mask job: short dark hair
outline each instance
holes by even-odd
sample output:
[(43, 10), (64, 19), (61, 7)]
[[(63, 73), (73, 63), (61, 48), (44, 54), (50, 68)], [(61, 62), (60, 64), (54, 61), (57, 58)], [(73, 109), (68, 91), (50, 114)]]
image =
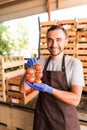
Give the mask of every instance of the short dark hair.
[(53, 30), (62, 30), (67, 38), (67, 33), (65, 29), (66, 28), (61, 27), (63, 26), (57, 25), (52, 25), (47, 31), (47, 33), (46, 37), (48, 35), (48, 31), (49, 32)]

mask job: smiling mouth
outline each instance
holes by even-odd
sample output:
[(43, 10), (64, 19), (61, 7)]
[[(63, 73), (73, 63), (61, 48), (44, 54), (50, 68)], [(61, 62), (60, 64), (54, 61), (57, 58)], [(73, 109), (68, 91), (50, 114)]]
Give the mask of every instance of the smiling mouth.
[(61, 48), (55, 47), (51, 47), (47, 49), (50, 51), (51, 55), (52, 55), (56, 56), (60, 54), (63, 50), (59, 49)]
[(59, 51), (61, 49), (57, 47), (51, 47), (50, 50), (52, 50), (54, 52), (55, 51)]

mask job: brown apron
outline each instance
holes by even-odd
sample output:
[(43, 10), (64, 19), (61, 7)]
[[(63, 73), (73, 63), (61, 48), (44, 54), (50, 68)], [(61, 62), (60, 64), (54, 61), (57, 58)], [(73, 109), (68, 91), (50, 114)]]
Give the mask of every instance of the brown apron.
[[(45, 92), (40, 92), (38, 98), (37, 105), (36, 103), (35, 116), (34, 121), (33, 130), (80, 130), (80, 126), (77, 114), (76, 108), (73, 106), (65, 103), (57, 99), (52, 95)], [(62, 66), (62, 71), (47, 71), (47, 66), (49, 62), (50, 58), (49, 58), (45, 66), (43, 71), (44, 75), (42, 81), (47, 84), (57, 89), (63, 90), (66, 91), (70, 91), (68, 86), (67, 83), (65, 71), (64, 57), (63, 59)]]

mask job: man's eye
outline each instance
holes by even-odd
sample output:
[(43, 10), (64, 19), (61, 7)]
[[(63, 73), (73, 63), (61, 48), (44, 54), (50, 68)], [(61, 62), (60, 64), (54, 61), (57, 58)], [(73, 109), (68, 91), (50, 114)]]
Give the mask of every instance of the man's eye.
[(46, 42), (52, 42), (52, 39), (50, 38), (46, 40), (48, 41)]
[(63, 40), (61, 38), (57, 38), (57, 42), (59, 42)]

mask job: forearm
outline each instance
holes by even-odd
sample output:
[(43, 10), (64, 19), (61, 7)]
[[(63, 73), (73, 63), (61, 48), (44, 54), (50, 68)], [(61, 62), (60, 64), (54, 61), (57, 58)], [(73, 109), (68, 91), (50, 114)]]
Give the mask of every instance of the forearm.
[(52, 95), (56, 97), (57, 99), (62, 101), (66, 103), (71, 105), (76, 106), (79, 104), (81, 97), (81, 90), (79, 94), (75, 92), (70, 91), (72, 92), (65, 91), (54, 89), (53, 90)]

